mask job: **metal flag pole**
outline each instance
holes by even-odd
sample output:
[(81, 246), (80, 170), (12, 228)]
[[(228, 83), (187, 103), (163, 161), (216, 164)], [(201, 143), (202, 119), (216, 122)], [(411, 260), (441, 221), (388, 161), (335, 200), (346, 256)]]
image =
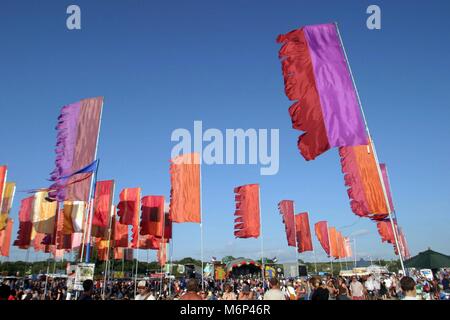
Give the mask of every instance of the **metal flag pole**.
[(402, 254), (400, 248), (397, 233), (395, 229), (394, 224), (392, 217), (390, 205), (388, 198), (381, 171), (375, 147), (372, 141), (370, 133), (364, 112), (359, 94), (350, 65), (348, 59), (344, 44), (343, 43), (339, 28), (337, 23), (335, 23), (336, 28), (340, 41), (341, 47), (343, 51), (348, 69), (351, 76), (353, 85), (358, 101), (358, 102), (364, 122), (369, 139), (369, 143), (371, 144), (376, 162), (377, 169), (380, 181), (382, 188), (387, 209), (393, 232), (396, 245), (398, 249), (399, 256), (402, 269), (405, 275), (405, 271)]
[[(137, 248), (136, 253), (137, 251), (136, 264), (136, 269), (134, 285), (134, 296), (136, 300), (137, 282), (138, 271), (139, 255), (139, 248), (140, 232), (139, 228), (140, 226), (140, 222), (141, 216), (139, 212), (138, 215), (138, 223), (136, 233), (137, 231)], [(138, 208), (141, 208), (141, 200), (140, 195), (141, 197), (140, 191), (139, 193), (139, 203)]]
[(99, 159), (97, 159), (98, 146), (100, 133), (102, 116), (103, 110), (103, 98), (102, 101), (102, 105), (100, 111), (99, 123), (98, 128), (96, 144), (94, 158), (97, 162), (95, 173), (91, 178), (91, 183), (89, 193), (88, 201), (93, 203), (88, 209), (88, 220), (89, 220), (87, 228), (87, 236), (86, 259), (86, 263), (89, 263), (90, 255), (91, 236), (93, 215), (93, 211), (95, 191), (96, 184), (97, 180), (97, 176), (99, 164)]
[(203, 236), (203, 222), (202, 201), (202, 176), (201, 163), (201, 159), (199, 159), (200, 183), (200, 239), (201, 249), (200, 247), (201, 255), (201, 283), (202, 291), (204, 292), (204, 257)]
[[(165, 253), (167, 256), (167, 247), (164, 242), (165, 240), (164, 236), (165, 224), (165, 211), (163, 208), (163, 214), (162, 212), (163, 217), (162, 226), (163, 226), (162, 235), (162, 241), (160, 245), (160, 249), (161, 248), (164, 246)], [(160, 296), (162, 296), (163, 284), (163, 266), (160, 258), (161, 272), (160, 289)]]
[(296, 248), (295, 246), (296, 256), (296, 263), (297, 269), (296, 273), (299, 278), (299, 259), (298, 244), (297, 233), (296, 226), (295, 209), (295, 205), (293, 201), (294, 220), (294, 226), (295, 240)]
[(260, 234), (261, 244), (261, 256), (262, 272), (263, 288), (264, 290), (265, 275), (265, 271), (264, 252), (264, 248), (263, 244), (264, 242), (263, 237), (263, 233), (262, 214), (261, 203), (260, 188), (258, 184), (258, 193), (259, 207), (260, 221), (260, 225), (261, 231), (260, 229), (261, 236)]
[[(103, 291), (103, 300), (105, 300), (106, 289), (107, 279), (107, 275), (109, 271), (110, 254), (111, 240), (112, 219), (114, 215), (114, 205), (111, 205), (111, 210), (109, 219), (108, 234), (108, 240), (107, 255), (107, 259), (105, 263), (105, 269)], [(114, 194), (114, 185), (113, 183), (113, 188), (112, 195), (115, 195)], [(111, 203), (114, 203), (113, 196), (112, 196)]]
[(50, 263), (50, 259), (51, 253), (49, 253), (49, 255), (47, 263), (47, 268), (45, 284), (44, 293), (44, 300), (45, 300), (47, 293), (48, 276), (49, 272)]

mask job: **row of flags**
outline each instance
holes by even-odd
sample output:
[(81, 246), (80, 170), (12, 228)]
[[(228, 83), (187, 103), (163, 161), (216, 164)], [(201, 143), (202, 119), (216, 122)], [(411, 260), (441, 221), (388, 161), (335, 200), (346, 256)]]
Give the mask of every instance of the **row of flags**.
[[(201, 223), (201, 180), (200, 157), (198, 153), (183, 154), (170, 161), (170, 181), (171, 185), (169, 207), (166, 211), (164, 196), (152, 195), (141, 195), (141, 188), (126, 188), (121, 191), (118, 205), (113, 204), (114, 180), (96, 181), (99, 163), (96, 155), (103, 103), (102, 96), (83, 100), (63, 107), (58, 117), (55, 168), (50, 175), (51, 184), (47, 189), (33, 190), (33, 195), (22, 200), (19, 215), (19, 231), (14, 245), (24, 249), (32, 246), (36, 249), (57, 253), (61, 250), (72, 250), (77, 246), (96, 245), (100, 258), (109, 258), (110, 247), (116, 256), (126, 255), (127, 249), (149, 249), (158, 250), (158, 260), (165, 263), (168, 243), (172, 237), (172, 223)], [(298, 138), (298, 147), (301, 154), (306, 160), (313, 160), (331, 148), (339, 148), (342, 169), (352, 211), (358, 216), (368, 218), (376, 222), (382, 239), (394, 245), (396, 251), (408, 256), (406, 240), (395, 219), (394, 228), (399, 237), (400, 248), (396, 248), (393, 231), (389, 233), (386, 219), (394, 210), (385, 164), (379, 164), (374, 146), (361, 112), (359, 99), (336, 24), (324, 24), (304, 27), (279, 36), (277, 41), (282, 44), (279, 54), (282, 64), (286, 95), (293, 103), (289, 109), (293, 128), (305, 132)], [(261, 231), (260, 191), (258, 183), (235, 187), (235, 218), (234, 235), (238, 238), (259, 238)], [(283, 200), (278, 205), (285, 226), (288, 245), (297, 247), (298, 252), (312, 251), (312, 244), (308, 213), (294, 214), (294, 205), (292, 200)], [(327, 254), (336, 258), (348, 256), (349, 248), (347, 239), (334, 228), (328, 228), (319, 223), (315, 227), (316, 235)], [(12, 222), (7, 216), (12, 202), (11, 190), (16, 188), (6, 182), (6, 166), (0, 168), (0, 201), (1, 212), (0, 227), (2, 248), (8, 243), (7, 231)]]

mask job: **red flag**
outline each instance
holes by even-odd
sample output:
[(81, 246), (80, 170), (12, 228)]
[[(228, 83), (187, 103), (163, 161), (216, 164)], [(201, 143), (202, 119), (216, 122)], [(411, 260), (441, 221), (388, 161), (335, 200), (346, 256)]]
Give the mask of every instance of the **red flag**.
[(395, 240), (391, 223), (389, 222), (391, 221), (381, 221), (377, 222), (377, 228), (382, 240), (382, 242), (387, 242), (391, 244), (395, 244)]
[(309, 251), (313, 251), (313, 249), (310, 229), (308, 213), (306, 212), (295, 215), (295, 222), (296, 232), (298, 251), (299, 253)]
[(170, 208), (169, 211), (172, 222), (182, 223), (185, 222), (201, 223), (200, 192), (200, 157), (198, 153), (192, 153), (179, 156), (171, 160), (170, 170), (171, 186)]
[(294, 202), (291, 200), (283, 200), (278, 203), (278, 208), (282, 217), (285, 228), (288, 245), (289, 246), (295, 247), (297, 246), (296, 241), (295, 226), (294, 217)]
[(166, 239), (172, 239), (172, 221), (170, 220), (170, 216), (168, 212), (166, 212), (165, 215), (165, 220), (164, 234), (163, 238)]
[(114, 180), (107, 180), (105, 181), (99, 181), (96, 183), (94, 201), (94, 213), (92, 223), (92, 225), (103, 227), (109, 227), (109, 218), (110, 218), (112, 202), (114, 190)]
[(140, 235), (152, 235), (156, 237), (163, 237), (164, 227), (164, 196), (144, 196), (142, 199), (142, 213), (140, 227), (141, 225)]
[(315, 232), (316, 236), (322, 247), (328, 256), (330, 256), (330, 245), (328, 228), (327, 223), (326, 221), (320, 221), (315, 224)]
[(259, 194), (259, 184), (249, 184), (243, 186), (237, 187), (234, 189), (236, 205), (234, 234), (238, 238), (258, 238), (260, 234), (260, 217)]
[(140, 207), (139, 208), (140, 198), (140, 192), (141, 192), (140, 188), (127, 188), (122, 190), (120, 194), (120, 201), (117, 206), (118, 212), (117, 212), (120, 219), (121, 224), (131, 225), (135, 224), (139, 217), (139, 213)]
[(13, 246), (17, 246), (21, 249), (26, 249), (30, 246), (31, 242), (32, 230), (33, 225), (31, 219), (34, 197), (35, 196), (33, 196), (26, 198), (21, 201), (21, 206), (19, 212), (19, 229), (17, 234), (17, 238), (14, 242)]
[(13, 227), (13, 220), (8, 218), (7, 222), (6, 227), (5, 229), (0, 231), (0, 255), (2, 256), (9, 257), (9, 252), (10, 248), (12, 231)]
[(35, 252), (36, 252), (40, 251), (45, 252), (45, 246), (42, 242), (46, 236), (46, 234), (40, 233), (36, 233), (36, 234), (33, 240), (33, 245)]
[(132, 246), (133, 248), (137, 247), (138, 243), (139, 233), (139, 214), (140, 210), (141, 190), (140, 188), (128, 188), (123, 190), (120, 194), (120, 201), (117, 206), (118, 210), (118, 215), (120, 218), (120, 223), (128, 225), (132, 225)]

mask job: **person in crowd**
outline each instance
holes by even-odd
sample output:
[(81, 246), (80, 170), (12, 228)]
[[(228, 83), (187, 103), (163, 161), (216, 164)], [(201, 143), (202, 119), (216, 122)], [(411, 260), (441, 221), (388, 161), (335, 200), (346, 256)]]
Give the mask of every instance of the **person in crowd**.
[(242, 285), (242, 289), (239, 293), (238, 301), (239, 300), (254, 300), (254, 294), (251, 290), (249, 285), (245, 283)]
[(328, 300), (329, 298), (329, 291), (326, 287), (326, 286), (325, 282), (322, 283), (320, 277), (314, 277), (310, 279), (310, 282), (312, 290), (310, 300)]
[(269, 281), (270, 288), (264, 295), (263, 300), (286, 300), (286, 296), (284, 295), (280, 289), (279, 282), (277, 278), (271, 278)]
[(138, 285), (137, 286), (138, 291), (138, 295), (136, 295), (135, 300), (156, 300), (150, 289), (150, 288), (146, 281), (139, 281)]
[(94, 284), (92, 280), (88, 279), (83, 282), (83, 292), (79, 298), (78, 300), (93, 300), (92, 297), (93, 292), (94, 288)]
[(404, 276), (400, 281), (400, 286), (404, 296), (403, 300), (417, 300), (416, 284), (412, 278), (407, 276)]
[(235, 300), (237, 299), (236, 295), (233, 291), (232, 286), (228, 283), (224, 286), (225, 291), (222, 296), (221, 300)]
[(364, 287), (361, 283), (356, 277), (357, 276), (353, 276), (350, 285), (350, 291), (352, 299), (353, 300), (364, 300), (365, 296)]
[(198, 293), (199, 289), (198, 285), (198, 281), (195, 279), (189, 279), (189, 280), (186, 285), (186, 292), (181, 296), (180, 300), (203, 300), (201, 296)]
[(350, 296), (349, 291), (345, 283), (344, 279), (340, 277), (338, 280), (338, 286), (337, 291), (338, 289), (338, 294), (336, 298), (336, 300), (350, 300)]

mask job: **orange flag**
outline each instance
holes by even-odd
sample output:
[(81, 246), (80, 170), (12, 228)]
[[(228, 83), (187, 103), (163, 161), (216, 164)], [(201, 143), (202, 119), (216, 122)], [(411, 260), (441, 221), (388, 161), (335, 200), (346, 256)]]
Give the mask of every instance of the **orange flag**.
[(2, 256), (9, 257), (9, 252), (10, 248), (12, 231), (13, 227), (13, 221), (12, 219), (8, 219), (6, 224), (6, 228), (4, 230), (0, 231), (0, 255)]
[(107, 180), (103, 181), (98, 181), (96, 184), (94, 202), (94, 213), (93, 217), (92, 224), (93, 225), (101, 227), (108, 227), (111, 210), (113, 196), (114, 190), (114, 180)]
[(162, 266), (163, 266), (166, 264), (167, 260), (167, 248), (168, 244), (164, 242), (161, 242), (160, 248), (159, 248), (157, 256), (159, 264)]
[(384, 217), (389, 214), (382, 187), (382, 182), (380, 178), (379, 171), (375, 157), (372, 142), (366, 145), (339, 148), (339, 151), (341, 159), (342, 171), (344, 174), (345, 185), (349, 187), (347, 191), (350, 199), (351, 210), (357, 215), (363, 217), (367, 217), (379, 219)]
[(329, 227), (329, 232), (330, 250), (330, 256), (335, 258), (339, 258), (339, 252), (337, 231), (336, 231), (335, 227)]
[(201, 223), (200, 192), (200, 157), (198, 153), (192, 153), (188, 154), (182, 155), (171, 160), (170, 170), (171, 186), (171, 193), (169, 214), (172, 222), (182, 223), (185, 222)]

